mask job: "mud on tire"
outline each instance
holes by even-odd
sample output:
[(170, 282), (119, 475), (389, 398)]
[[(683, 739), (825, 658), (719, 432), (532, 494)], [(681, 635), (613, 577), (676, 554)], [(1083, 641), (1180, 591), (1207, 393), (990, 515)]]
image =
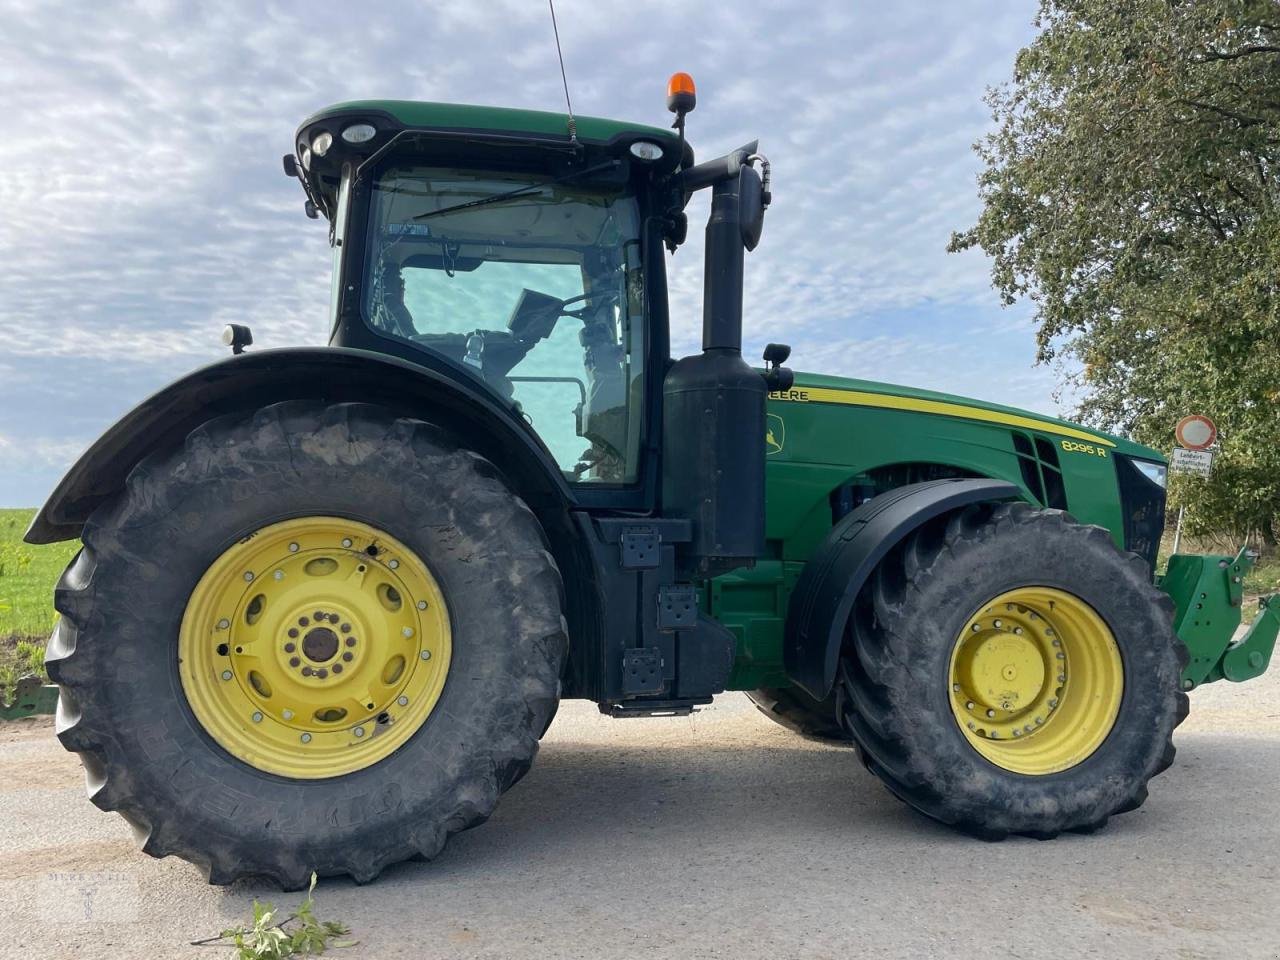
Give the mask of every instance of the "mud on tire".
[[(484, 821), (503, 792), (526, 773), (557, 701), (560, 670), (567, 646), (561, 580), (535, 516), (510, 490), (493, 466), (432, 425), (368, 405), (296, 401), (204, 424), (179, 448), (150, 456), (130, 473), (126, 490), (94, 511), (83, 532), (84, 546), (58, 583), (54, 604), (62, 616), (48, 647), (48, 673), (61, 687), (56, 726), (61, 743), (82, 757), (90, 799), (101, 809), (118, 812), (132, 824), (145, 852), (158, 857), (178, 855), (200, 866), (212, 884), (263, 876), (290, 890), (305, 886), (312, 871), (367, 882), (397, 860), (435, 857), (451, 834)], [(177, 669), (176, 640), (188, 597), (205, 570), (228, 546), (267, 524), (308, 514), (347, 517), (384, 530), (412, 548), (429, 566), (449, 602), (454, 656), (439, 702), (412, 738), (387, 758), (353, 773), (328, 779), (293, 780), (263, 772), (229, 755), (206, 734), (187, 705)]]

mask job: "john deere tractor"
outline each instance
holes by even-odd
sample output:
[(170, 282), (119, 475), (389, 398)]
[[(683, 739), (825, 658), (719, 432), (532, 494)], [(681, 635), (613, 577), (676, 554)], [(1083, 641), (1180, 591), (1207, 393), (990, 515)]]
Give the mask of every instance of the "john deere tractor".
[[(1148, 781), (1170, 764), (1189, 689), (1211, 679), (1243, 680), (1265, 670), (1280, 620), (1272, 607), (1235, 643), (1247, 557), (1175, 556), (1158, 582), (1153, 575), (1163, 525), (1165, 464), (1157, 450), (1045, 416), (931, 392), (788, 371), (788, 347), (770, 344), (758, 369), (741, 356), (744, 254), (757, 245), (771, 197), (768, 162), (754, 143), (699, 164), (684, 135), (693, 82), (677, 74), (669, 91), (673, 129), (550, 113), (421, 102), (353, 102), (326, 108), (301, 124), (284, 167), (306, 192), (306, 213), (327, 223), (334, 258), (329, 347), (246, 351), (248, 330), (230, 327), (231, 355), (168, 386), (116, 423), (65, 476), (26, 534), (32, 544), (81, 537), (84, 546), (60, 580), (47, 670), (60, 687), (57, 736), (83, 759), (91, 801), (128, 819), (149, 855), (186, 857), (218, 884), (251, 875), (299, 888), (313, 871), (368, 881), (397, 860), (435, 857), (451, 834), (482, 822), (527, 770), (561, 698), (589, 699), (614, 718), (684, 715), (726, 690), (746, 690), (768, 716), (805, 734), (852, 745), (893, 794), (932, 817), (983, 838), (1093, 830), (1145, 801)], [(664, 260), (686, 239), (686, 204), (708, 190), (702, 352), (672, 360)]]

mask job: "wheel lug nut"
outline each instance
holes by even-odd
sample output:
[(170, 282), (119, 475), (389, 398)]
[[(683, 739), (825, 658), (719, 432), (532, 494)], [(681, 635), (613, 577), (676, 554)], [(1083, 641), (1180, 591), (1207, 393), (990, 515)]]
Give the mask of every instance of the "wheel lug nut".
[(228, 629), (230, 625), (230, 621), (226, 618), (223, 618), (218, 621), (217, 625), (217, 629), (222, 630)]
[(993, 622), (993, 627), (997, 629), (1002, 628), (1002, 621), (999, 619), (995, 619)]
[(250, 571), (246, 571), (243, 575), (245, 581), (248, 582), (252, 581), (254, 578), (254, 574)]
[(973, 701), (966, 701), (965, 706), (967, 710), (973, 710), (975, 705)]
[(1042, 717), (1038, 716), (1035, 719), (1035, 721), (1036, 725), (1040, 725), (1044, 722)]
[(291, 542), (288, 546), (288, 550), (292, 553), (296, 553), (300, 549), (299, 544), (295, 542)]
[(397, 698), (397, 703), (402, 706), (408, 706), (409, 700), (407, 696), (402, 695)]
[(969, 722), (967, 725), (968, 729), (972, 731), (972, 730), (976, 730), (976, 726), (973, 722)]
[(277, 581), (283, 580), (284, 574), (282, 570), (276, 570), (273, 574), (273, 578)]
[(286, 720), (290, 720), (294, 718), (294, 713), (291, 709), (285, 708), (287, 709), (282, 710), (282, 718)]
[(1028, 733), (1032, 732), (1032, 726), (1028, 724), (1024, 726), (1024, 733)]
[(1021, 731), (1015, 727), (1012, 732), (1012, 733), (1015, 738), (1021, 736)]
[(981, 628), (981, 623), (976, 623), (972, 625), (971, 630), (974, 632), (979, 632)]
[(954, 683), (953, 686), (953, 690), (954, 692), (958, 692), (962, 689), (958, 683)]
[(1050, 709), (1054, 709), (1058, 706), (1059, 702), (1058, 698), (1053, 698), (1048, 701), (1048, 705)]
[(1052, 645), (1055, 647), (1060, 647), (1061, 645), (1061, 641), (1057, 639), (1052, 640)]
[(388, 567), (392, 569), (397, 569), (399, 565), (399, 561), (395, 559), (388, 560)]
[(1022, 635), (1024, 630), (1020, 627), (1016, 627), (1013, 631), (1015, 635)]
[(349, 538), (343, 538), (341, 542), (344, 548), (349, 548), (353, 546), (353, 541)]
[(996, 711), (993, 709), (988, 709), (986, 712), (986, 716), (989, 718), (994, 718), (996, 715)]
[(1057, 677), (1057, 682), (1061, 683), (1066, 681), (1066, 677), (1065, 673), (1060, 673)]
[(301, 735), (300, 739), (302, 743), (310, 743), (312, 739), (311, 733), (305, 733), (305, 732)]
[(416, 605), (419, 610), (423, 610), (427, 609), (428, 603), (424, 600), (419, 600)]
[(222, 679), (225, 681), (231, 680), (233, 675), (231, 670), (224, 670), (221, 675)]
[(365, 732), (363, 727), (358, 726), (353, 729), (353, 734), (358, 738), (363, 737)]
[(411, 638), (414, 634), (413, 628), (409, 627), (405, 627), (402, 631), (402, 635), (406, 638)]
[(263, 714), (260, 712), (254, 712), (252, 715), (252, 720), (256, 723), (261, 722), (263, 718)]
[(420, 652), (420, 658), (425, 661), (430, 659), (431, 655), (430, 651), (424, 650)]

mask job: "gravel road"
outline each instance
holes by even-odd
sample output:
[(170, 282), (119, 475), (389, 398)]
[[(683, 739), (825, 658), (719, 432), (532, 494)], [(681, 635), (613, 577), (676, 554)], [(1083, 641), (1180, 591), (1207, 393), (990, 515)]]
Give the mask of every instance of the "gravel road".
[[(741, 695), (730, 695), (691, 718), (609, 721), (587, 703), (565, 703), (529, 776), (506, 797), (488, 824), (455, 838), (437, 862), (400, 865), (370, 887), (323, 880), (317, 892), (319, 914), (346, 920), (361, 943), (336, 958), (762, 958), (911, 957), (1016, 958), (1143, 957), (1280, 957), (1280, 670), (1245, 686), (1218, 684), (1193, 693), (1191, 716), (1178, 733), (1178, 763), (1157, 781), (1149, 803), (1094, 836), (987, 844), (955, 835), (908, 810), (865, 773), (850, 750), (807, 743), (765, 719)], [(56, 744), (48, 718), (0, 725), (0, 904), (2, 957), (220, 957), (231, 952), (185, 945), (247, 917), (253, 895), (291, 905), (297, 896), (245, 885), (210, 888), (182, 861), (153, 861), (136, 851), (126, 824), (85, 801), (79, 763)]]

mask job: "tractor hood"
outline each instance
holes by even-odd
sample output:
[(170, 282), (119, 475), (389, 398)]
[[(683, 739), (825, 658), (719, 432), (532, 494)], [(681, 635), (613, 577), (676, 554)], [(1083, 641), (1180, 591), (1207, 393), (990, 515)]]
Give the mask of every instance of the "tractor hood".
[(969, 421), (996, 424), (1044, 433), (1085, 444), (1090, 444), (1137, 459), (1164, 463), (1167, 458), (1157, 450), (1093, 428), (1034, 412), (951, 394), (858, 379), (799, 373), (792, 388), (787, 391), (770, 394), (772, 400), (899, 410)]

